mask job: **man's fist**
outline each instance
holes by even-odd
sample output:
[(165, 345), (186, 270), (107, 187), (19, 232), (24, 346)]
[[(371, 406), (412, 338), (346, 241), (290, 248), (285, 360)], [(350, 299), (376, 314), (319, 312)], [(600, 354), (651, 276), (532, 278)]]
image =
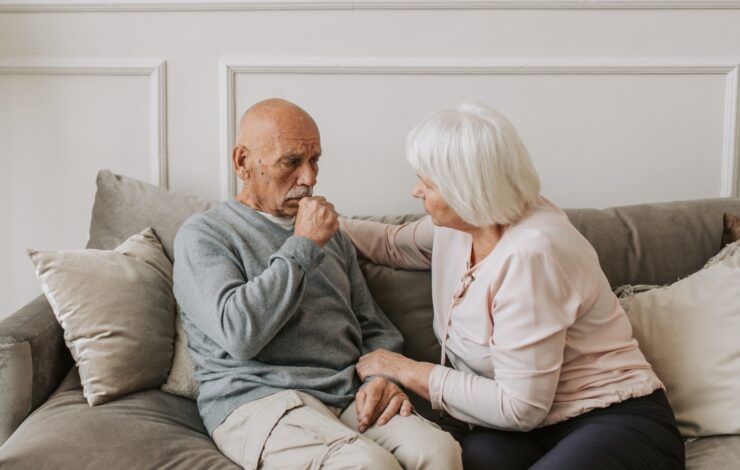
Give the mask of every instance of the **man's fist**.
[(314, 241), (320, 246), (323, 247), (339, 228), (338, 217), (333, 205), (320, 196), (314, 196), (312, 197), (305, 197), (300, 200), (299, 207), (295, 222), (294, 235), (304, 237)]

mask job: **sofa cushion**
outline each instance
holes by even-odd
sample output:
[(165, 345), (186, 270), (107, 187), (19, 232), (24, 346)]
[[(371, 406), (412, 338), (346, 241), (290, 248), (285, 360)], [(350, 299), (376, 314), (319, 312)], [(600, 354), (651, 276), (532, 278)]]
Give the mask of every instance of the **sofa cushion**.
[(719, 251), (722, 234), (723, 212), (740, 213), (740, 198), (715, 198), (711, 199), (645, 204), (610, 208), (602, 210), (590, 209), (565, 210), (571, 221), (596, 249), (602, 267), (613, 288), (628, 284), (640, 284), (663, 285), (673, 282), (700, 269), (708, 259)]
[(65, 341), (75, 360), (84, 384), (84, 394), (90, 405), (97, 405), (135, 391), (161, 386), (166, 379), (172, 358), (175, 320), (175, 302), (172, 290), (172, 264), (163, 252), (161, 243), (150, 227), (132, 236), (114, 250), (28, 251), (43, 289), (64, 331)]
[(190, 215), (213, 207), (216, 203), (205, 201), (193, 196), (171, 192), (162, 188), (131, 178), (114, 174), (107, 170), (101, 170), (97, 177), (97, 188), (90, 227), (90, 238), (86, 248), (113, 249), (129, 237), (151, 226), (157, 234), (169, 259), (173, 260), (173, 248), (175, 235), (182, 224)]
[(686, 445), (686, 470), (707, 470), (730, 469), (737, 468), (740, 461), (740, 435), (735, 435), (731, 436), (717, 436), (694, 439), (689, 440)]
[(162, 385), (161, 389), (166, 392), (193, 400), (197, 399), (199, 392), (199, 385), (194, 376), (194, 364), (188, 348), (187, 336), (184, 330), (181, 318), (181, 311), (178, 304), (175, 323), (175, 332), (174, 353), (171, 367), (166, 382)]
[(48, 401), (28, 417), (0, 449), (0, 468), (11, 470), (31, 469), (38, 470), (68, 468), (82, 468), (116, 470), (143, 469), (181, 469), (185, 470), (208, 469), (239, 469), (236, 465), (220, 453), (206, 433), (194, 402), (156, 390), (137, 392), (100, 406), (90, 407), (83, 397), (77, 371), (73, 368), (57, 390)]
[(0, 446), (9, 437), (28, 414), (42, 404), (57, 387), (68, 371), (73, 363), (71, 356), (64, 342), (61, 328), (46, 298), (42, 295), (0, 322), (0, 402)]
[(620, 300), (626, 311), (641, 349), (659, 377), (664, 382), (668, 398), (674, 410), (678, 426), (683, 436), (702, 436), (740, 433), (740, 308), (740, 242), (726, 247), (701, 270), (671, 285), (624, 297)]
[[(431, 273), (427, 270), (404, 270), (378, 265), (361, 258), (359, 264), (373, 297), (386, 315), (404, 336), (404, 355), (416, 360), (428, 362), (438, 362), (440, 357), (440, 347), (434, 335), (432, 319), (433, 313), (431, 290)], [(366, 217), (362, 218), (390, 224), (401, 224), (422, 218), (422, 213), (402, 216)]]
[(740, 218), (736, 215), (728, 213), (723, 213), (723, 229), (721, 246), (723, 247), (728, 244), (733, 243), (740, 240)]

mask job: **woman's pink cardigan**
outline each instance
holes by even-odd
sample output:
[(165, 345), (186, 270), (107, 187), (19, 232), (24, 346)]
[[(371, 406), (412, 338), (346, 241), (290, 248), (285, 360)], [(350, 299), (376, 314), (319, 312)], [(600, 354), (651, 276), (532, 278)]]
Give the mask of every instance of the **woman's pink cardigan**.
[(627, 317), (611, 289), (594, 249), (569, 221), (564, 212), (542, 197), (519, 221), (508, 227), (492, 252), (474, 266), (468, 266), (473, 238), (466, 233), (433, 225), (429, 216), (403, 226), (341, 218), (341, 224), (363, 256), (377, 263), (399, 268), (432, 270), (435, 336), (443, 346), (442, 365), (448, 358), (452, 368), (436, 364), (429, 378), (429, 390), (432, 406), (470, 424), (506, 430), (527, 430), (551, 424), (634, 397), (644, 396), (663, 386), (639, 349)]

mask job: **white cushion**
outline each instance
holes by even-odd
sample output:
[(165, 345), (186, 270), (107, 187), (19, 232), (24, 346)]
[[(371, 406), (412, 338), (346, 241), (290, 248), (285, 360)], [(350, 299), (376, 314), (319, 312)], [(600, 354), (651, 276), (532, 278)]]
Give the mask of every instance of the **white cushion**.
[(163, 391), (196, 401), (198, 394), (198, 383), (194, 376), (194, 367), (191, 356), (188, 350), (188, 344), (187, 337), (182, 324), (179, 305), (178, 304), (175, 325), (175, 338), (174, 355), (171, 368), (166, 382), (161, 388)]
[(740, 433), (740, 246), (739, 242), (727, 246), (701, 270), (671, 285), (629, 295), (621, 300), (634, 329), (634, 335), (646, 357), (667, 389), (667, 395), (676, 415), (678, 426), (683, 436), (700, 436)]

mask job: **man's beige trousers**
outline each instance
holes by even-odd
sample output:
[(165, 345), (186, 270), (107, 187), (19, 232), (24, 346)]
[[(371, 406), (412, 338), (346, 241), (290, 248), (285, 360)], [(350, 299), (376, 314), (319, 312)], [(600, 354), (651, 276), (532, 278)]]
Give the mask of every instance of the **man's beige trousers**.
[(398, 415), (382, 426), (374, 425), (363, 433), (357, 433), (357, 418), (354, 401), (343, 411), (329, 408), (316, 399), (302, 392), (287, 390), (248, 403), (236, 409), (213, 433), (213, 439), (222, 453), (245, 469), (381, 469), (462, 469), (460, 446), (451, 436), (428, 421), (416, 415), (405, 417)]

